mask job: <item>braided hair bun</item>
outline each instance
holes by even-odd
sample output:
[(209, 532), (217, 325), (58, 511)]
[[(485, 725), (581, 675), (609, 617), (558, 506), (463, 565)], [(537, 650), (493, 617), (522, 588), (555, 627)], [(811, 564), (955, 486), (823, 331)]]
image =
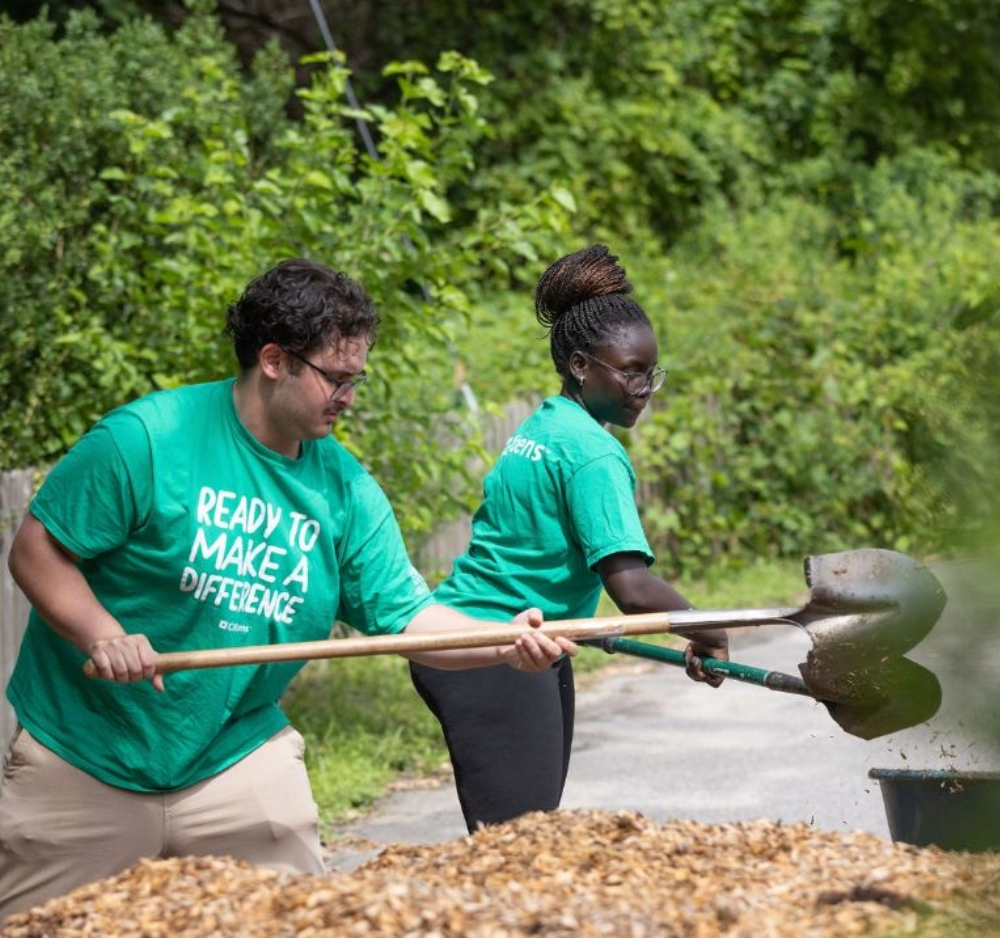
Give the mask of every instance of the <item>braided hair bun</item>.
[(598, 244), (565, 256), (551, 265), (541, 277), (535, 291), (536, 316), (541, 324), (551, 329), (568, 310), (588, 300), (617, 293), (626, 294), (632, 290), (624, 269), (617, 264), (618, 258), (610, 253), (606, 246)]
[(598, 244), (563, 257), (551, 265), (540, 278), (535, 291), (535, 309), (537, 320), (549, 330), (551, 356), (558, 372), (566, 378), (569, 374), (569, 357), (577, 350), (590, 354), (619, 340), (635, 325), (649, 326), (649, 319), (637, 302), (627, 295), (633, 290), (624, 270), (606, 246)]

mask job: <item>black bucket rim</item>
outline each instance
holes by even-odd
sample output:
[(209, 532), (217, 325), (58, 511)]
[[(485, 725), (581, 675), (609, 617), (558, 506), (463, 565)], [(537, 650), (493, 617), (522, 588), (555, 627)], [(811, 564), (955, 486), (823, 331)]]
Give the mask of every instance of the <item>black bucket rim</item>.
[(875, 780), (886, 779), (943, 780), (1000, 780), (1000, 770), (962, 770), (952, 769), (942, 770), (924, 769), (909, 769), (873, 768), (868, 771), (868, 777)]

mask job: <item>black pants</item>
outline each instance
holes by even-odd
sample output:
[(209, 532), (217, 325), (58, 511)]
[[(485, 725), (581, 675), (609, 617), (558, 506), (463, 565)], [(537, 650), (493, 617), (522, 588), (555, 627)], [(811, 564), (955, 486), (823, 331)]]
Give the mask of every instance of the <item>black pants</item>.
[(564, 658), (542, 673), (524, 674), (506, 666), (460, 671), (445, 671), (410, 663), (412, 683), (440, 723), (449, 750), (462, 812), (470, 833), (483, 824), (498, 824), (530, 811), (558, 808), (567, 776), (572, 744), (575, 696), (571, 659)]

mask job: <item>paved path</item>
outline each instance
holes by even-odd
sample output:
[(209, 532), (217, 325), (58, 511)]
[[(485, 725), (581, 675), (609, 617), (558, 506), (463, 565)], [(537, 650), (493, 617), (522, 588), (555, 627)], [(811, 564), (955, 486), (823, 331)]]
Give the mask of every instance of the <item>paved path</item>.
[[(937, 570), (949, 593), (949, 604), (934, 631), (908, 656), (936, 672), (945, 692), (942, 707), (929, 723), (868, 742), (843, 732), (823, 706), (809, 699), (730, 681), (716, 691), (688, 680), (680, 668), (619, 657), (612, 671), (579, 689), (576, 742), (562, 807), (638, 811), (656, 820), (681, 819), (721, 822), (758, 818), (811, 824), (821, 829), (866, 831), (890, 838), (879, 783), (868, 778), (870, 768), (967, 769), (982, 771), (1000, 768), (1000, 757), (982, 728), (990, 726), (994, 743), (1000, 739), (995, 675), (1000, 674), (997, 597), (984, 595), (982, 571), (969, 565), (951, 565)], [(395, 792), (379, 802), (371, 813), (338, 831), (345, 839), (329, 856), (330, 868), (349, 870), (390, 843), (433, 843), (466, 835), (453, 784), (447, 780), (436, 786)], [(731, 657), (744, 663), (794, 673), (809, 647), (809, 638), (794, 627), (776, 625), (731, 631)], [(587, 648), (580, 654), (603, 654)]]

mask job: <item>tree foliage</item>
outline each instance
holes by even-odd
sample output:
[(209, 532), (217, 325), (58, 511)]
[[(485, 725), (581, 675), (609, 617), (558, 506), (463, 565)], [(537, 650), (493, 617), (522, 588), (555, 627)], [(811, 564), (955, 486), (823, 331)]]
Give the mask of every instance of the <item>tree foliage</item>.
[[(175, 40), (147, 21), (135, 21), (107, 38), (98, 34), (93, 16), (73, 17), (62, 40), (54, 41), (52, 24), (40, 19), (19, 28), (0, 20), (0, 79), (7, 90), (0, 104), (0, 190), (4, 193), (0, 262), (6, 288), (0, 306), (6, 341), (0, 353), (0, 393), (5, 403), (0, 430), (0, 467), (51, 460), (114, 402), (167, 383), (178, 357), (190, 358), (195, 345), (179, 342), (178, 333), (187, 327), (185, 311), (142, 303), (128, 289), (167, 249), (148, 240), (134, 223), (170, 175), (184, 170), (187, 154), (202, 146), (201, 139), (234, 124), (266, 152), (270, 125), (282, 111), (285, 86), (266, 79), (243, 81), (215, 29), (182, 31)], [(131, 205), (120, 193), (123, 168), (155, 149), (163, 160), (159, 180), (138, 184)], [(145, 135), (129, 140), (122, 114), (169, 114)], [(202, 110), (191, 94), (201, 83), (206, 99)]]
[(988, 380), (997, 363), (996, 328), (982, 321), (960, 327), (962, 311), (999, 306), (992, 258), (1000, 244), (1000, 223), (956, 205), (962, 193), (936, 179), (937, 160), (925, 154), (926, 179), (914, 190), (892, 161), (878, 167), (869, 181), (869, 240), (879, 244), (860, 259), (842, 255), (830, 213), (792, 196), (750, 214), (712, 218), (671, 257), (669, 292), (662, 297), (674, 326), (670, 357), (677, 360), (675, 387), (644, 425), (634, 454), (642, 475), (659, 486), (660, 497), (647, 512), (647, 523), (676, 568), (696, 568), (718, 557), (784, 556), (870, 544), (923, 553), (953, 545), (983, 520), (983, 497), (990, 492), (998, 451), (982, 418)]
[[(530, 290), (544, 267), (562, 252), (602, 239), (621, 256), (656, 327), (672, 380), (637, 433), (624, 437), (644, 483), (646, 525), (672, 575), (762, 554), (785, 556), (869, 543), (922, 552), (948, 549), (984, 521), (996, 499), (1000, 279), (996, 275), (1000, 97), (1000, 22), (989, 5), (967, 0), (885, 0), (560, 0), (556, 3), (327, 2), (324, 7), (355, 68), (325, 53), (292, 63), (276, 45), (239, 57), (204, 4), (159, 6), (190, 17), (179, 30), (134, 15), (133, 0), (95, 2), (105, 18), (65, 13), (74, 3), (55, 3), (59, 27), (44, 18), (0, 22), (0, 186), (5, 195), (0, 240), (4, 279), (0, 467), (52, 460), (106, 408), (152, 388), (217, 377), (233, 368), (220, 333), (224, 307), (250, 276), (282, 255), (309, 254), (352, 272), (375, 295), (385, 320), (357, 417), (338, 430), (385, 483), (412, 539), (466, 498), (474, 433), (456, 403), (456, 376), (464, 366), (482, 402), (556, 389), (545, 342), (533, 317)], [(358, 141), (355, 122), (365, 120), (379, 148), (374, 156)], [(350, 75), (365, 107), (356, 113), (344, 101)], [(220, 22), (243, 8), (232, 0)]]
[[(397, 102), (357, 115), (344, 102), (346, 71), (333, 55), (320, 54), (312, 83), (298, 91), (305, 112), (302, 121), (287, 120), (280, 109), (291, 76), (271, 58), (262, 63), (256, 81), (242, 78), (233, 53), (209, 19), (192, 19), (173, 36), (146, 22), (102, 38), (89, 17), (76, 17), (63, 40), (53, 43), (43, 23), (4, 28), (5, 78), (24, 72), (33, 47), (46, 54), (37, 92), (24, 85), (6, 99), (2, 135), (13, 144), (4, 156), (0, 179), (12, 199), (0, 243), (8, 283), (3, 312), (13, 339), (1, 352), (5, 402), (0, 448), (3, 466), (52, 460), (106, 409), (146, 391), (230, 374), (234, 366), (221, 334), (225, 308), (251, 277), (284, 256), (309, 255), (351, 273), (366, 285), (382, 311), (383, 323), (358, 419), (339, 431), (386, 485), (409, 532), (426, 530), (469, 490), (463, 483), (472, 450), (455, 427), (453, 361), (446, 354), (469, 309), (468, 286), (483, 288), (491, 274), (479, 257), (535, 255), (535, 244), (562, 221), (566, 197), (555, 187), (519, 204), (500, 202), (466, 213), (461, 224), (451, 224), (450, 192), (474, 169), (473, 145), (483, 130), (475, 93), (489, 77), (460, 54), (442, 54), (433, 70), (419, 62), (401, 63), (387, 69), (398, 90)], [(381, 141), (377, 159), (362, 150), (352, 131), (359, 115), (370, 121)], [(46, 136), (53, 139), (45, 161), (24, 172)], [(146, 70), (130, 59), (137, 46), (160, 66)], [(115, 76), (136, 69), (144, 81), (118, 81)]]

